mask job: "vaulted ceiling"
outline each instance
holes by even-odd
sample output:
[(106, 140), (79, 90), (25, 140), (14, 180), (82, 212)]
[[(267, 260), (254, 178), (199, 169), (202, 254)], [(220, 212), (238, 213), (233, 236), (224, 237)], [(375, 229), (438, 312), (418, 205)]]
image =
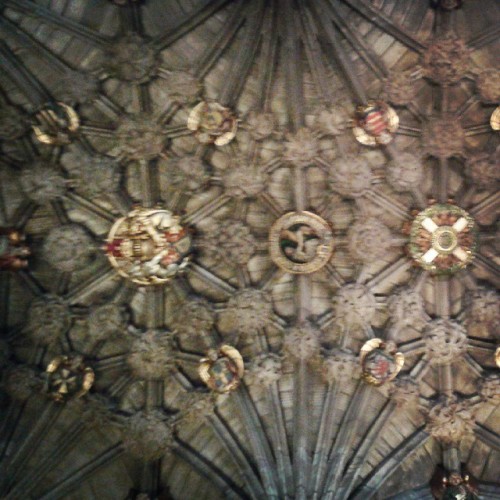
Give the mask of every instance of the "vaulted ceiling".
[[(478, 481), (481, 498), (500, 498), (500, 383), (495, 357), (500, 331), (498, 239), (500, 91), (500, 2), (491, 0), (438, 1), (420, 0), (92, 0), (0, 0), (0, 226), (21, 230), (31, 251), (28, 268), (0, 274), (0, 361), (2, 368), (0, 443), (0, 497), (7, 499), (235, 498), (400, 499), (432, 498), (429, 482), (438, 464), (454, 472), (462, 466)], [(112, 225), (136, 206), (174, 211), (191, 234), (194, 250), (187, 268), (162, 285), (142, 286), (122, 276), (110, 265), (105, 244)], [(206, 387), (198, 373), (199, 360), (222, 343), (235, 347), (244, 359), (245, 373), (238, 388), (222, 395)], [(47, 366), (60, 355), (75, 356), (96, 375), (91, 390), (81, 397), (62, 402), (48, 396)], [(394, 341), (405, 362), (397, 377), (377, 387), (363, 377), (359, 354), (366, 341), (377, 338)], [(465, 211), (475, 231), (457, 237), (462, 247), (446, 258), (436, 251), (462, 230), (449, 230), (439, 241), (436, 224), (461, 224), (449, 210), (455, 206)], [(303, 223), (326, 245), (320, 261), (298, 255)], [(385, 120), (389, 111), (400, 120), (377, 136), (367, 117)], [(215, 110), (216, 128), (191, 110), (202, 101)], [(356, 111), (374, 101), (375, 112), (356, 122)], [(282, 215), (314, 214), (286, 226)], [(56, 110), (61, 123), (47, 122), (47, 110)]]

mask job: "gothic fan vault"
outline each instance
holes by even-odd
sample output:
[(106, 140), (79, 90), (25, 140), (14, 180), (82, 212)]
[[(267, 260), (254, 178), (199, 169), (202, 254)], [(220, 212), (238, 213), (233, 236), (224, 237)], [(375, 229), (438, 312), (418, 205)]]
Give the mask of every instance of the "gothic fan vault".
[(500, 166), (500, 1), (489, 0), (0, 0), (0, 303), (1, 343), (0, 498), (7, 499), (356, 499), (500, 498), (500, 394), (498, 221)]

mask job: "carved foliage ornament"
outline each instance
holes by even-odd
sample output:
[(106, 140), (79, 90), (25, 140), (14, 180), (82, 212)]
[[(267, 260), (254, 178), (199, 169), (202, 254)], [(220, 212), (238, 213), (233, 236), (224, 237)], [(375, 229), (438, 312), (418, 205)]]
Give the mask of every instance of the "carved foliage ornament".
[(78, 115), (72, 107), (61, 102), (56, 102), (46, 106), (37, 113), (35, 117), (38, 124), (32, 126), (36, 138), (40, 143), (53, 146), (68, 145), (72, 140), (72, 138), (79, 128), (80, 122)]
[(235, 390), (239, 385), (244, 373), (244, 365), (242, 356), (234, 347), (227, 345), (223, 345), (218, 349), (213, 349), (209, 350), (206, 357), (201, 359), (198, 369), (200, 377), (209, 389), (221, 393), (225, 393)]
[(349, 248), (350, 252), (355, 259), (361, 262), (369, 263), (382, 260), (386, 258), (388, 250), (392, 246), (393, 238), (389, 228), (377, 218), (373, 217), (358, 220), (354, 223), (349, 230), (348, 235)]
[(229, 109), (215, 102), (209, 102), (203, 101), (196, 105), (191, 111), (188, 117), (187, 128), (195, 133), (195, 135), (199, 142), (203, 144), (214, 144), (217, 146), (222, 146), (226, 145), (233, 140), (236, 135), (238, 124), (238, 120), (235, 114)]
[(25, 236), (18, 230), (14, 228), (0, 227), (0, 271), (17, 271), (26, 268), (28, 265), (28, 257), (31, 253), (30, 249), (25, 243)]
[(349, 155), (337, 158), (333, 163), (330, 173), (330, 186), (332, 190), (338, 193), (342, 196), (352, 198), (357, 198), (364, 195), (370, 190), (373, 178), (372, 172), (368, 160), (365, 155)]
[(266, 326), (271, 322), (273, 314), (273, 308), (271, 298), (267, 292), (252, 288), (248, 288), (237, 291), (229, 300), (224, 312), (231, 321), (234, 326), (234, 330), (246, 334), (253, 333), (257, 330)]
[(89, 391), (93, 384), (95, 376), (93, 370), (85, 365), (82, 356), (58, 356), (51, 361), (47, 367), (46, 371), (47, 377), (47, 392), (52, 398), (58, 402), (63, 402), (69, 399), (81, 397)]
[(120, 275), (140, 285), (156, 285), (168, 282), (179, 272), (185, 269), (188, 264), (192, 241), (189, 231), (181, 226), (179, 218), (167, 210), (136, 207), (128, 215), (117, 220), (112, 227), (108, 235), (105, 251), (111, 264)]
[(468, 266), (474, 257), (477, 241), (476, 235), (477, 231), (475, 222), (467, 212), (457, 206), (449, 204), (434, 204), (418, 214), (411, 225), (409, 249), (412, 258), (422, 267), (437, 274), (450, 274)]
[(380, 386), (389, 381), (395, 378), (404, 365), (404, 355), (397, 351), (397, 345), (392, 341), (383, 341), (382, 339), (374, 338), (366, 342), (361, 349), (360, 355), (360, 359), (362, 370), (362, 376), (365, 381), (371, 385)]
[(317, 215), (310, 212), (289, 212), (278, 219), (271, 228), (269, 235), (270, 255), (275, 264), (287, 272), (298, 274), (307, 274), (317, 271), (327, 264), (333, 254), (334, 244), (332, 229), (326, 221)]
[(357, 141), (366, 146), (376, 146), (380, 144), (387, 144), (392, 141), (393, 135), (399, 127), (399, 118), (396, 112), (392, 108), (382, 101), (372, 101), (365, 105), (358, 106), (354, 118), (354, 125), (353, 132)]
[(349, 328), (353, 326), (359, 326), (367, 328), (371, 324), (376, 312), (377, 303), (375, 297), (368, 287), (361, 284), (353, 283), (341, 287), (337, 292), (334, 298), (333, 303), (336, 320), (339, 323), (345, 328)]

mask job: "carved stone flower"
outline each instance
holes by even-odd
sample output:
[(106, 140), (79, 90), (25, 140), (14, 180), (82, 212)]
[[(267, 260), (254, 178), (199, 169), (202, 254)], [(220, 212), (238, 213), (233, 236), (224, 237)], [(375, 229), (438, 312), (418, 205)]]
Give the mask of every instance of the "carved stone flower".
[(467, 47), (464, 41), (453, 35), (447, 35), (437, 39), (430, 45), (424, 55), (423, 62), (423, 66), (426, 76), (440, 84), (447, 85), (455, 84), (469, 72), (471, 63), (470, 56), (470, 51)]
[(4, 384), (5, 389), (11, 398), (18, 401), (26, 401), (33, 393), (41, 390), (43, 386), (43, 381), (33, 369), (24, 365), (16, 366), (8, 370), (5, 375)]
[(252, 110), (248, 115), (246, 119), (247, 128), (252, 138), (257, 141), (263, 140), (269, 138), (273, 134), (275, 130), (277, 125), (275, 116), (271, 113), (267, 113), (263, 112), (259, 113)]
[(332, 190), (338, 193), (342, 196), (350, 198), (357, 198), (366, 194), (371, 188), (373, 178), (371, 169), (367, 158), (363, 155), (349, 155), (337, 158), (333, 163), (330, 173), (330, 186)]
[(400, 327), (410, 326), (418, 329), (423, 327), (428, 317), (425, 311), (424, 302), (423, 298), (420, 292), (410, 288), (403, 288), (398, 292), (391, 296), (388, 301), (388, 310), (391, 323)]
[(198, 298), (184, 301), (176, 311), (171, 326), (181, 337), (192, 338), (202, 335), (208, 335), (214, 326), (215, 320), (215, 312), (213, 306), (206, 300)]
[(68, 171), (76, 190), (84, 196), (91, 198), (105, 195), (117, 192), (119, 187), (120, 179), (119, 163), (115, 159), (105, 155), (95, 154), (89, 154), (78, 149), (74, 148), (64, 153), (60, 161)]
[(25, 134), (29, 128), (29, 121), (23, 111), (14, 106), (4, 104), (0, 106), (0, 139), (8, 141), (17, 139)]
[(437, 401), (435, 405), (430, 410), (426, 418), (427, 423), (426, 428), (427, 432), (440, 442), (446, 445), (451, 445), (460, 441), (464, 436), (472, 431), (472, 427), (474, 423), (474, 415), (471, 406), (467, 400), (460, 399), (455, 395), (451, 397), (444, 397)]
[(72, 319), (69, 307), (62, 299), (54, 295), (46, 295), (32, 301), (29, 307), (27, 315), (27, 322), (25, 328), (29, 335), (35, 343), (46, 346), (52, 344), (61, 338), (71, 327)]
[(459, 359), (467, 351), (467, 334), (465, 328), (460, 324), (452, 320), (439, 318), (432, 321), (428, 324), (423, 333), (423, 338), (425, 342), (430, 363), (435, 364), (444, 364), (451, 363)]
[(165, 172), (166, 181), (177, 189), (183, 190), (188, 193), (194, 193), (199, 191), (206, 187), (210, 180), (210, 175), (202, 159), (193, 155), (190, 155), (171, 159), (168, 164), (168, 168)]
[(91, 258), (95, 251), (93, 239), (83, 227), (77, 224), (65, 224), (52, 229), (48, 234), (43, 245), (42, 253), (45, 260), (56, 269), (63, 272), (73, 272), (81, 269), (91, 262)]
[(392, 160), (387, 164), (386, 177), (387, 182), (398, 192), (403, 192), (412, 191), (420, 188), (424, 177), (424, 172), (421, 158), (412, 153), (407, 152), (398, 153), (397, 157)]
[(319, 154), (319, 141), (309, 128), (301, 128), (294, 134), (288, 134), (286, 139), (285, 146), (284, 159), (300, 166), (306, 166), (312, 163)]
[(37, 160), (30, 166), (25, 167), (21, 173), (20, 180), (21, 186), (23, 191), (29, 199), (38, 204), (42, 205), (61, 197), (66, 193), (66, 182), (60, 170), (46, 160)]
[(162, 78), (165, 82), (166, 93), (170, 100), (182, 104), (186, 104), (195, 102), (202, 90), (202, 86), (197, 78), (188, 72), (180, 70), (174, 70), (167, 73), (163, 72), (161, 73)]
[(262, 387), (267, 387), (280, 380), (282, 373), (282, 360), (280, 356), (274, 353), (266, 352), (253, 357), (250, 366), (246, 369), (245, 377), (251, 385)]
[(393, 238), (390, 229), (379, 220), (373, 217), (369, 217), (355, 222), (350, 228), (348, 233), (349, 249), (352, 256), (359, 261), (369, 263), (384, 259), (386, 257), (388, 250), (392, 245)]
[(479, 328), (484, 327), (491, 329), (492, 332), (497, 329), (500, 324), (500, 319), (499, 296), (497, 292), (493, 290), (489, 290), (482, 288), (478, 288), (468, 293), (467, 298), (467, 307), (466, 324), (470, 334), (474, 336), (474, 332)]
[(463, 155), (465, 140), (465, 132), (458, 120), (449, 118), (433, 118), (423, 130), (423, 142), (425, 151), (431, 156), (447, 158), (456, 155)]
[(112, 339), (126, 334), (129, 317), (128, 313), (123, 305), (112, 303), (96, 306), (90, 309), (87, 321), (88, 334), (91, 339), (95, 342)]
[(328, 382), (335, 382), (342, 384), (354, 378), (360, 378), (360, 366), (358, 358), (353, 352), (347, 349), (340, 348), (336, 348), (329, 351), (324, 358), (322, 373), (324, 379)]
[(273, 316), (273, 308), (270, 295), (266, 292), (256, 289), (248, 288), (237, 291), (229, 300), (225, 312), (231, 319), (234, 324), (234, 330), (244, 333), (250, 333), (264, 327), (269, 324)]
[(144, 333), (139, 333), (131, 345), (130, 352), (127, 358), (127, 362), (131, 369), (133, 374), (138, 378), (149, 380), (154, 380), (163, 379), (170, 374), (175, 365), (175, 352), (172, 333), (163, 331), (150, 330)]
[(239, 221), (225, 221), (223, 224), (206, 231), (202, 238), (200, 238), (198, 246), (215, 261), (216, 264), (227, 263), (242, 265), (247, 264), (257, 249), (257, 242), (247, 225)]
[(151, 411), (141, 411), (127, 418), (123, 430), (123, 445), (127, 452), (139, 459), (147, 461), (152, 461), (161, 458), (169, 449), (173, 443), (173, 428), (167, 417), (161, 412), (156, 409)]
[(124, 117), (120, 123), (116, 132), (117, 147), (114, 151), (117, 155), (130, 161), (137, 160), (145, 160), (154, 158), (162, 154), (167, 140), (166, 133), (162, 126), (150, 114), (142, 113), (143, 114), (129, 115)]
[(500, 180), (500, 148), (499, 146), (494, 154), (490, 155), (486, 153), (478, 153), (471, 156), (467, 159), (465, 173), (478, 187), (489, 190), (495, 189)]
[(126, 82), (143, 83), (147, 82), (155, 75), (159, 61), (157, 52), (152, 45), (147, 43), (139, 34), (130, 32), (113, 43), (109, 52), (105, 58), (105, 67), (110, 76)]
[(338, 290), (333, 300), (333, 304), (336, 320), (345, 327), (354, 326), (365, 326), (370, 325), (376, 312), (377, 302), (372, 292), (365, 286), (361, 284), (354, 283), (345, 285)]
[(335, 136), (342, 134), (346, 129), (350, 120), (349, 112), (344, 108), (346, 107), (340, 105), (331, 109), (322, 109), (316, 118), (314, 124), (315, 128), (322, 134), (326, 135)]
[(384, 99), (396, 105), (403, 106), (414, 100), (417, 94), (418, 87), (415, 84), (415, 78), (412, 76), (411, 71), (395, 71), (390, 73), (387, 79), (385, 80), (383, 93)]
[(226, 194), (237, 199), (242, 199), (253, 198), (255, 197), (264, 190), (265, 184), (264, 176), (259, 169), (251, 166), (247, 166), (243, 163), (238, 166), (232, 166), (226, 169), (222, 175), (222, 179), (225, 189)]
[(306, 324), (300, 326), (294, 327), (285, 333), (285, 336), (283, 346), (284, 351), (291, 357), (297, 360), (312, 361), (319, 356), (321, 347), (320, 341), (321, 335), (321, 331), (316, 327), (310, 324)]
[(484, 102), (492, 104), (496, 103), (500, 101), (500, 70), (495, 68), (488, 68), (481, 71), (476, 78), (476, 84), (481, 98)]

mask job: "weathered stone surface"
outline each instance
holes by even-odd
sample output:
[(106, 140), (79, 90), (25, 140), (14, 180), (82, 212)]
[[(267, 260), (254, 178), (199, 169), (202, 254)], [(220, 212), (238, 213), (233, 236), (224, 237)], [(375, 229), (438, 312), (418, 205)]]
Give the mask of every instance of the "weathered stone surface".
[(391, 246), (393, 238), (390, 229), (378, 219), (372, 217), (365, 219), (361, 219), (355, 222), (348, 231), (349, 250), (352, 256), (360, 262), (369, 263), (384, 259), (386, 257), (388, 250)]
[(366, 155), (349, 155), (347, 156), (342, 156), (333, 161), (330, 173), (330, 186), (332, 190), (338, 193), (342, 196), (350, 198), (357, 198), (366, 194), (371, 188), (373, 177), (369, 162)]
[(340, 348), (336, 348), (327, 352), (324, 357), (322, 373), (325, 380), (330, 383), (335, 381), (340, 384), (345, 383), (354, 378), (359, 378), (361, 373), (359, 361), (358, 357), (351, 350)]
[(319, 154), (319, 142), (317, 138), (309, 128), (300, 128), (295, 134), (289, 133), (286, 137), (284, 159), (299, 166), (305, 166), (311, 164)]
[(458, 360), (467, 350), (467, 335), (464, 327), (455, 321), (441, 318), (432, 321), (428, 324), (423, 333), (423, 337), (427, 348), (427, 353), (429, 360), (432, 364), (443, 364), (452, 363)]
[(282, 373), (282, 357), (272, 352), (267, 352), (256, 355), (252, 360), (245, 374), (245, 380), (247, 380), (249, 384), (259, 387), (267, 387), (280, 380)]
[(402, 152), (397, 154), (397, 156), (387, 164), (386, 177), (388, 183), (398, 192), (406, 192), (420, 189), (424, 178), (424, 171), (421, 158), (420, 158), (415, 154), (408, 152)]
[(25, 167), (22, 172), (20, 179), (21, 186), (24, 192), (29, 199), (38, 204), (46, 204), (63, 196), (66, 190), (66, 182), (62, 173), (58, 168), (47, 160), (38, 159), (33, 164)]
[(271, 298), (268, 293), (257, 289), (247, 288), (238, 291), (231, 297), (226, 306), (225, 313), (231, 316), (232, 322), (238, 330), (244, 333), (250, 333), (264, 327), (269, 324), (272, 319), (273, 313), (273, 308)]
[(371, 324), (376, 311), (377, 302), (374, 296), (367, 287), (361, 284), (349, 284), (340, 288), (334, 297), (333, 304), (336, 320), (339, 323), (345, 328), (349, 328), (349, 326), (367, 326)]
[(285, 353), (292, 358), (301, 361), (313, 361), (319, 356), (321, 347), (321, 331), (316, 327), (310, 324), (305, 324), (300, 326), (294, 327), (285, 332), (285, 336), (283, 345), (283, 349)]

